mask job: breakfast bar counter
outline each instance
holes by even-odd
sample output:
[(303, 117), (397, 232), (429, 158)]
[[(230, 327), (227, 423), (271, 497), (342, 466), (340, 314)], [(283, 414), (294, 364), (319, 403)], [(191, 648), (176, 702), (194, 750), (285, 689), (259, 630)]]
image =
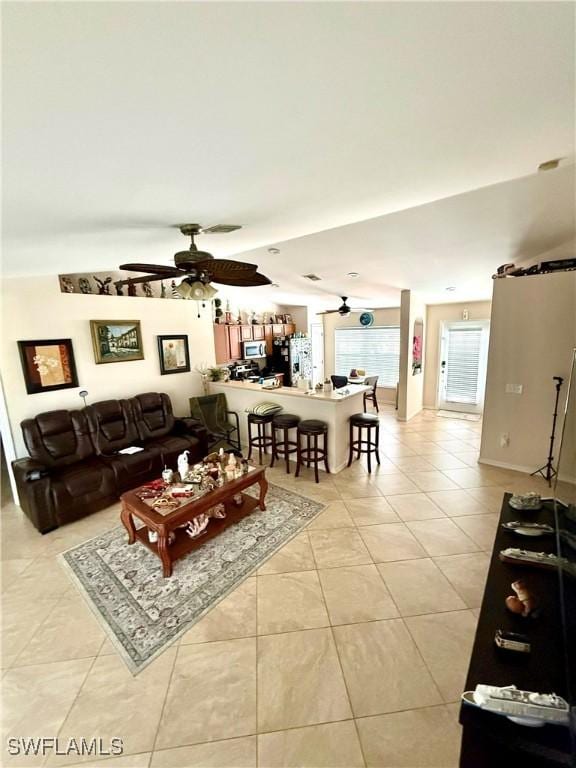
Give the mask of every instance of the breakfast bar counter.
[(308, 393), (293, 387), (266, 388), (257, 383), (229, 381), (211, 383), (211, 392), (226, 394), (228, 409), (238, 412), (240, 424), (240, 437), (242, 445), (248, 445), (247, 426), (247, 411), (259, 403), (268, 402), (277, 403), (282, 406), (282, 413), (298, 415), (301, 419), (318, 419), (328, 423), (328, 460), (330, 471), (336, 474), (348, 464), (349, 436), (348, 420), (351, 415), (363, 412), (363, 393), (372, 390), (368, 386), (349, 384), (344, 388), (328, 393), (321, 392)]

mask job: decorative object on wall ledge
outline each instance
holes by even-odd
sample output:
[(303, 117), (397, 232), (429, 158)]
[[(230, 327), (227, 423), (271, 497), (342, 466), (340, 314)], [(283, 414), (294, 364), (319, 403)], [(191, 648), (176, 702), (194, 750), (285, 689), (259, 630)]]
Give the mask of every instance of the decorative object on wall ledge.
[(418, 318), (414, 321), (413, 344), (412, 375), (422, 374), (423, 337), (423, 318)]
[(97, 364), (139, 360), (144, 358), (140, 324), (140, 320), (91, 320), (90, 324), (95, 360)]
[(108, 271), (110, 272), (86, 273), (71, 273), (59, 275), (60, 290), (64, 293), (109, 296), (116, 295), (143, 298), (174, 299), (181, 299), (181, 296), (172, 292), (172, 288), (177, 288), (176, 283), (172, 286), (168, 280), (153, 283), (146, 281), (137, 283), (132, 280), (135, 276), (128, 272), (118, 271)]
[(157, 336), (161, 375), (185, 372), (190, 372), (190, 364), (188, 342), (188, 336), (184, 334), (182, 335), (167, 335)]
[(78, 383), (73, 350), (71, 339), (54, 339), (50, 340), (42, 340), (18, 341), (20, 355), (27, 393), (32, 394), (77, 387)]

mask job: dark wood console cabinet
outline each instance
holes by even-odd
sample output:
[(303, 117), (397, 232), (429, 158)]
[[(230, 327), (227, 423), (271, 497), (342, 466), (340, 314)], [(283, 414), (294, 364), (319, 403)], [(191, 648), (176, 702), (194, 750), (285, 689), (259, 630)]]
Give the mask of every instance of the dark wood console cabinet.
[[(520, 689), (549, 693), (554, 692), (568, 699), (568, 690), (561, 619), (558, 571), (501, 562), (499, 552), (507, 547), (524, 548), (536, 551), (556, 552), (555, 537), (523, 538), (498, 527), (466, 683), (465, 690), (474, 690), (477, 684), (504, 686), (514, 684)], [(460, 768), (485, 768), (500, 767), (542, 768), (576, 765), (570, 732), (567, 727), (554, 725), (532, 728), (514, 724), (505, 717), (462, 703), (459, 718), (463, 728)], [(517, 579), (524, 580), (542, 604), (540, 617), (533, 619), (513, 615), (505, 606), (505, 598), (513, 593), (510, 584)], [(532, 650), (530, 654), (502, 652), (494, 644), (494, 635), (497, 628), (529, 635)], [(522, 513), (511, 508), (508, 503), (511, 494), (505, 494), (499, 523), (523, 519), (555, 525), (552, 502), (547, 502), (540, 512)], [(576, 648), (571, 648), (568, 653), (576, 653)]]

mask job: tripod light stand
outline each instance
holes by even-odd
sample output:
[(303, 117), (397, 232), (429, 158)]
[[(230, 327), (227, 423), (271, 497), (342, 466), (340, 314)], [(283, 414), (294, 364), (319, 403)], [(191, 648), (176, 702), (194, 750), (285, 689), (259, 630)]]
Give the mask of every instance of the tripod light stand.
[(557, 471), (553, 466), (553, 449), (555, 438), (555, 432), (557, 420), (558, 406), (560, 391), (563, 381), (563, 377), (553, 377), (553, 381), (555, 381), (556, 393), (552, 427), (552, 433), (550, 439), (549, 455), (545, 465), (531, 474), (531, 476), (540, 474), (548, 483), (550, 488), (552, 479), (557, 475)]

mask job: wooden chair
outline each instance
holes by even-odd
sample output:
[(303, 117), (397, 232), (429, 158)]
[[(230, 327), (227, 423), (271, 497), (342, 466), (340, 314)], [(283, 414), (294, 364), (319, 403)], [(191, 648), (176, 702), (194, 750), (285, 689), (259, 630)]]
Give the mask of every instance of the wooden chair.
[(367, 401), (370, 401), (375, 407), (378, 414), (379, 410), (376, 393), (376, 389), (378, 380), (378, 376), (371, 376), (365, 378), (364, 383), (365, 386), (371, 386), (372, 390), (369, 392), (365, 392), (363, 397), (364, 411), (366, 411), (366, 407)]

